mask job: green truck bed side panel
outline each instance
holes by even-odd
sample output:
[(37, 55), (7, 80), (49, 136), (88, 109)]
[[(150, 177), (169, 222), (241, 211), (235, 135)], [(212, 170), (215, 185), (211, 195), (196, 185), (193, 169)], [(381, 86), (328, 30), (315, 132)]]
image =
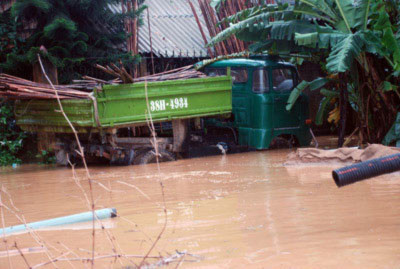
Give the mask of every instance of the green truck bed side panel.
[[(34, 132), (42, 131), (43, 132), (71, 132), (69, 125), (60, 111), (59, 105), (56, 100), (24, 100), (16, 103), (15, 108), (16, 123), (24, 130)], [(86, 132), (87, 127), (91, 127), (94, 123), (93, 118), (93, 106), (91, 100), (81, 99), (77, 100), (63, 100), (62, 103), (64, 111), (78, 132)]]
[(98, 93), (97, 97), (100, 121), (102, 126), (113, 126), (134, 123), (145, 123), (148, 117), (148, 110), (150, 110), (152, 119), (157, 121), (213, 115), (230, 113), (232, 108), (231, 93), (231, 78), (226, 77), (201, 78), (182, 80), (155, 82), (151, 82), (147, 84), (148, 108), (146, 103), (145, 83), (138, 83), (123, 85), (107, 85), (103, 87), (103, 91)]
[[(102, 128), (115, 127), (133, 124), (147, 124), (148, 113), (150, 109), (152, 120), (157, 121), (171, 120), (178, 118), (202, 117), (230, 113), (232, 108), (231, 81), (231, 76), (223, 76), (169, 81), (151, 82), (147, 83), (147, 90), (148, 104), (146, 100), (145, 83), (141, 83), (114, 85), (104, 85), (101, 91), (96, 92), (96, 97), (99, 120)], [(16, 115), (17, 123), (22, 129), (35, 132), (39, 131), (50, 132), (71, 132), (68, 124), (60, 112), (56, 100), (29, 100), (16, 103)], [(79, 132), (86, 132), (92, 128), (98, 128), (95, 118), (93, 100), (62, 100), (63, 107), (70, 120)]]

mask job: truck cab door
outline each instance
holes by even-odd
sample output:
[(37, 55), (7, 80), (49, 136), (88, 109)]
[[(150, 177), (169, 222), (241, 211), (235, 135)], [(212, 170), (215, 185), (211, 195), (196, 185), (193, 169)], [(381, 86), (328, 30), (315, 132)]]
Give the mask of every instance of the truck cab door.
[(271, 74), (273, 106), (273, 129), (274, 133), (285, 133), (288, 131), (298, 129), (300, 128), (301, 122), (300, 124), (302, 114), (300, 102), (302, 97), (300, 95), (299, 99), (291, 110), (287, 112), (286, 108), (287, 102), (291, 92), (297, 83), (297, 73), (295, 69), (290, 67), (280, 67), (271, 70)]
[(248, 72), (247, 68), (231, 67), (231, 74), (233, 82), (232, 91), (232, 112), (234, 116), (234, 127), (249, 127), (251, 119), (251, 115), (250, 111), (251, 103), (250, 95), (248, 89)]
[[(231, 67), (231, 73), (233, 85), (232, 86), (232, 114), (234, 115), (233, 120), (233, 127), (245, 127), (249, 126), (251, 117), (250, 110), (251, 102), (248, 90), (248, 69), (240, 67)], [(212, 68), (209, 67), (205, 69), (206, 76), (217, 76), (227, 75), (227, 68)]]

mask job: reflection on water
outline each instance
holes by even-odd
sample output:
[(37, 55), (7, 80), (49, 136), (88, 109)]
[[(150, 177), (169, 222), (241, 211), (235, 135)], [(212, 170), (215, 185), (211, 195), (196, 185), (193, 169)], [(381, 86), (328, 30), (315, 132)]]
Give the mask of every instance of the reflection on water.
[[(91, 167), (91, 173), (96, 181), (94, 192), (97, 208), (116, 207), (120, 217), (108, 221), (104, 228), (96, 231), (96, 255), (113, 253), (113, 248), (117, 253), (144, 255), (157, 237), (165, 222), (162, 197), (159, 180), (163, 182), (166, 206), (167, 228), (151, 254), (165, 256), (178, 250), (201, 256), (197, 262), (185, 262), (183, 266), (201, 268), (217, 267), (223, 268), (400, 268), (400, 174), (386, 175), (338, 189), (331, 178), (332, 166), (282, 166), (288, 150), (271, 151), (273, 150), (186, 160), (160, 164), (161, 174), (157, 172), (156, 165), (121, 167)], [(84, 195), (74, 180), (70, 169), (39, 166), (23, 166), (16, 169), (0, 169), (0, 179), (12, 199), (12, 203), (6, 193), (2, 193), (2, 201), (10, 208), (19, 208), (18, 214), (30, 222), (88, 211)], [(90, 256), (91, 244), (91, 230), (87, 226), (41, 231), (37, 232), (38, 239), (26, 234), (7, 237), (8, 246), (11, 252), (14, 241), (22, 249), (41, 246), (41, 242), (46, 242), (45, 246), (48, 252), (28, 252), (25, 256), (30, 265), (48, 261), (48, 255)], [(140, 259), (135, 258), (127, 259), (116, 260), (104, 259), (96, 261), (96, 268), (121, 267), (132, 262), (138, 263)], [(19, 220), (8, 211), (4, 210), (5, 226), (20, 224)], [(25, 263), (19, 255), (10, 258), (14, 268), (25, 267)], [(84, 190), (89, 190), (82, 169), (77, 169), (77, 174)], [(2, 254), (0, 261), (0, 268), (8, 267), (8, 259)], [(65, 262), (56, 264), (62, 268), (70, 268), (71, 264)], [(79, 267), (87, 265), (79, 262), (73, 265)], [(0, 251), (7, 251), (3, 242)]]

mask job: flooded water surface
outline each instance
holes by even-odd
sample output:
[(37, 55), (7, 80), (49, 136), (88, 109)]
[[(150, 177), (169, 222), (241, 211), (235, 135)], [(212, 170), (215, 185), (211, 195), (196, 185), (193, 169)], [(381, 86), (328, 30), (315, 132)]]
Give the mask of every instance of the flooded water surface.
[[(121, 167), (91, 167), (90, 172), (94, 179), (93, 192), (96, 208), (116, 207), (119, 216), (95, 226), (95, 268), (123, 268), (141, 264), (142, 256), (152, 250), (145, 262), (150, 269), (170, 263), (169, 267), (196, 268), (400, 268), (400, 174), (385, 175), (338, 189), (331, 178), (331, 170), (340, 166), (283, 166), (288, 150), (269, 150), (222, 156), (215, 156), (160, 164), (159, 171), (156, 165)], [(83, 168), (77, 169), (75, 178), (72, 169), (30, 165), (12, 169), (1, 169), (0, 177), (3, 188), (1, 199), (5, 205), (2, 209), (2, 226), (21, 224), (21, 219), (31, 222), (89, 211), (90, 192)], [(90, 263), (80, 260), (92, 256), (92, 222), (59, 227), (36, 232), (7, 236), (1, 244), (0, 268), (23, 268), (29, 266), (39, 268), (73, 268), (90, 267)], [(120, 259), (106, 258), (116, 254), (121, 254)]]

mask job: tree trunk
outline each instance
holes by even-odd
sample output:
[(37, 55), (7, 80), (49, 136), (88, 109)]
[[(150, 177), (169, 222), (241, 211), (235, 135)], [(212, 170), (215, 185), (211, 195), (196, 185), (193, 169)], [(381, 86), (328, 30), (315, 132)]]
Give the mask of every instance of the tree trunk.
[(339, 103), (340, 111), (339, 132), (338, 137), (338, 147), (342, 147), (344, 143), (344, 141), (346, 126), (347, 110), (348, 96), (347, 85), (345, 76), (344, 72), (339, 74), (340, 86), (340, 99)]
[[(49, 60), (42, 58), (42, 60), (43, 66), (49, 78), (54, 85), (58, 85), (58, 78), (57, 67), (50, 62)], [(33, 81), (40, 83), (47, 84), (49, 84), (42, 71), (39, 62), (37, 62), (33, 64)]]

